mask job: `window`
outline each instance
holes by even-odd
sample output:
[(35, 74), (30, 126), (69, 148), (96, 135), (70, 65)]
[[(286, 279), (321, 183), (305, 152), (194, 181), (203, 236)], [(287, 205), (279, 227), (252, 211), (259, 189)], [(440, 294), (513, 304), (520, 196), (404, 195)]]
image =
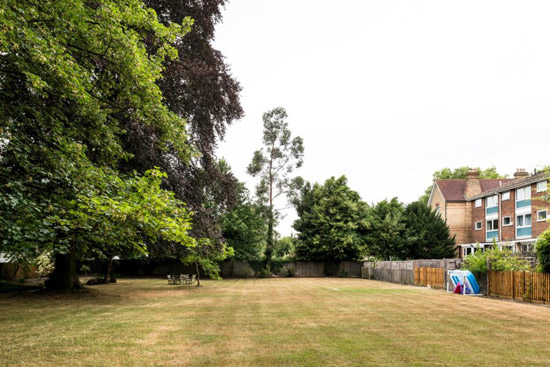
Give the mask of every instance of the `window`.
[(473, 248), (469, 247), (465, 247), (464, 246), (463, 251), (464, 256), (466, 256), (474, 253)]
[(475, 230), (481, 230), (482, 228), (482, 222), (480, 221), (476, 222), (475, 223)]
[(516, 209), (522, 212), (522, 213), (526, 213), (531, 211), (531, 188), (532, 187), (528, 186), (516, 190)]
[(491, 231), (498, 230), (498, 219), (493, 219), (495, 220), (488, 220), (487, 223), (487, 231)]
[(475, 205), (476, 209), (477, 207), (481, 207), (482, 205), (482, 201), (481, 199), (477, 199), (476, 201), (475, 199)]
[(537, 211), (537, 221), (546, 221), (547, 219), (547, 210), (541, 210)]
[(486, 206), (487, 208), (492, 207), (494, 207), (498, 205), (498, 196), (496, 195), (489, 197), (486, 200)]
[(499, 220), (497, 219), (486, 220), (486, 226), (487, 224), (486, 231), (486, 241), (490, 242), (488, 241), (498, 240), (498, 235), (499, 233), (498, 228)]
[(502, 201), (509, 200), (510, 198), (510, 191), (506, 191), (508, 192), (504, 192), (502, 195)]
[(512, 225), (511, 218), (510, 216), (506, 216), (508, 217), (503, 217), (503, 221), (502, 225), (504, 226), (508, 226)]
[(529, 186), (522, 188), (516, 190), (516, 201), (519, 201), (531, 199), (531, 187)]
[(532, 222), (531, 214), (522, 214), (516, 216), (516, 237), (520, 238), (527, 237), (531, 237), (531, 220)]
[(537, 183), (537, 192), (543, 192), (547, 191), (547, 181), (542, 181)]

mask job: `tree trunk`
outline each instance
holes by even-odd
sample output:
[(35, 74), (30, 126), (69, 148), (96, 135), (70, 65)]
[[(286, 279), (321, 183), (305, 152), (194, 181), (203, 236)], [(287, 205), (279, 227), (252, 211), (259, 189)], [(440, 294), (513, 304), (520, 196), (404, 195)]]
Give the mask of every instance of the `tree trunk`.
[(200, 276), (198, 262), (195, 262), (196, 272), (197, 287), (201, 286), (200, 285)]
[(112, 266), (112, 262), (113, 258), (111, 257), (110, 256), (107, 265), (106, 271), (104, 279), (104, 283), (106, 284), (110, 283), (110, 275)]
[(46, 283), (46, 287), (50, 290), (64, 290), (81, 289), (82, 285), (79, 280), (76, 268), (76, 250), (73, 246), (67, 254), (55, 254), (55, 263), (54, 270)]
[(270, 208), (270, 210), (268, 214), (268, 219), (267, 240), (265, 254), (265, 268), (267, 271), (270, 267), (273, 249), (274, 245), (273, 236), (274, 218), (272, 208)]

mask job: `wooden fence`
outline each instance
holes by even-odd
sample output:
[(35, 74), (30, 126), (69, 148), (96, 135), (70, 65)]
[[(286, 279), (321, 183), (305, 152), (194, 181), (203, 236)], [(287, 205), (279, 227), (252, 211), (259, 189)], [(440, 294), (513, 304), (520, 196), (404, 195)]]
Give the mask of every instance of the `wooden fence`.
[(432, 288), (446, 288), (445, 273), (445, 269), (441, 268), (426, 268), (414, 267), (414, 285), (421, 286), (428, 286)]
[(541, 303), (550, 303), (550, 274), (544, 273), (522, 272), (506, 272), (488, 271), (488, 295), (494, 297), (505, 298), (514, 300), (518, 300)]
[(428, 286), (435, 288), (446, 288), (446, 280), (447, 270), (460, 269), (461, 259), (423, 259), (425, 260), (391, 261), (365, 262), (362, 271), (362, 277), (365, 278), (409, 285)]

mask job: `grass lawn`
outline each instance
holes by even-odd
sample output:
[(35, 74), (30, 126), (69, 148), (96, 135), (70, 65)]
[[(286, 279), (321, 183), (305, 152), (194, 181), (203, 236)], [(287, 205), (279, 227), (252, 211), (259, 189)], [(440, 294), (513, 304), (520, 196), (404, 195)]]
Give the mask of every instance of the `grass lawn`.
[(161, 279), (120, 280), (117, 284), (89, 287), (87, 292), (72, 294), (0, 294), (0, 366), (426, 366), (548, 366), (550, 353), (550, 308), (534, 305), (456, 295), (434, 290), (359, 279), (313, 278), (288, 278), (211, 281), (205, 281), (202, 287), (169, 286)]

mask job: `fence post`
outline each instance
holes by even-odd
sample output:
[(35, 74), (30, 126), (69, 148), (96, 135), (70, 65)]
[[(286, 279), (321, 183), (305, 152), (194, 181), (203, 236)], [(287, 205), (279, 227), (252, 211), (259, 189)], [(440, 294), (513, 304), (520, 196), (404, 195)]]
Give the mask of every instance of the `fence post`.
[(512, 273), (512, 283), (511, 287), (512, 291), (512, 300), (515, 300), (515, 271), (510, 272)]
[(484, 291), (487, 293), (487, 297), (488, 295), (489, 297), (491, 292), (489, 291), (491, 288), (491, 287), (489, 283), (490, 276), (489, 278), (489, 273), (491, 270), (491, 259), (490, 261), (488, 257), (487, 259), (487, 289)]

